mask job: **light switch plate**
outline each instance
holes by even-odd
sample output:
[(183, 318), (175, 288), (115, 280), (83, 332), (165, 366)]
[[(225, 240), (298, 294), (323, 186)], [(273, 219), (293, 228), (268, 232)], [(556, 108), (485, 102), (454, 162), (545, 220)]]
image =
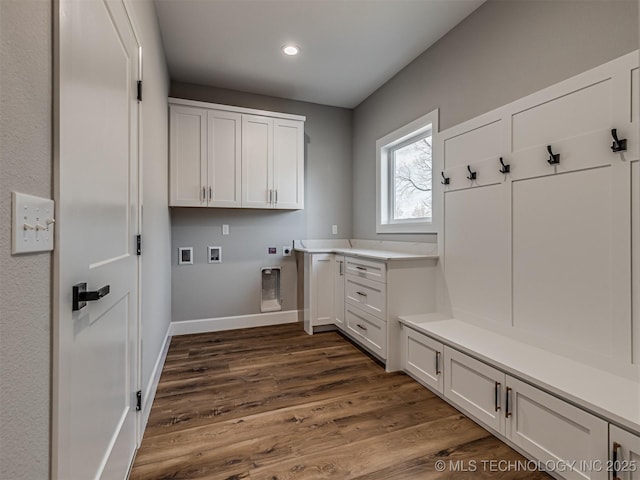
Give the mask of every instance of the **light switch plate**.
[(332, 233), (333, 235), (337, 235), (338, 233), (338, 226), (336, 225), (332, 225)]
[(12, 191), (12, 254), (53, 251), (54, 246), (54, 204), (53, 200), (20, 193)]
[(229, 235), (229, 225), (227, 224), (223, 224), (222, 227), (222, 235)]

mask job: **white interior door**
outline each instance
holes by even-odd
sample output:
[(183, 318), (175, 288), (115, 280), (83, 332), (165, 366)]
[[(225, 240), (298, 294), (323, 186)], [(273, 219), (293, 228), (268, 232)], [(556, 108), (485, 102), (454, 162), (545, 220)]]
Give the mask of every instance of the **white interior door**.
[[(58, 46), (57, 60), (55, 174), (58, 225), (56, 229), (54, 330), (53, 478), (59, 480), (125, 479), (136, 448), (135, 395), (137, 378), (138, 272), (135, 239), (139, 231), (138, 114), (136, 83), (139, 77), (139, 47), (123, 0), (59, 1), (56, 14)], [(72, 286), (84, 282), (90, 292), (109, 286), (110, 291), (103, 298), (88, 302), (81, 310), (73, 311)]]

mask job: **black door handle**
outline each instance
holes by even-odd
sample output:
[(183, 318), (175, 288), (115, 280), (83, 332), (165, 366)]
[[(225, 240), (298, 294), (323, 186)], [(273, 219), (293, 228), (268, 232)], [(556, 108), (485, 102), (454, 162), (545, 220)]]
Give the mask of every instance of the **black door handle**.
[(96, 291), (87, 291), (87, 283), (83, 282), (73, 286), (73, 299), (72, 310), (77, 311), (86, 306), (86, 302), (99, 300), (110, 293), (110, 285), (106, 285)]

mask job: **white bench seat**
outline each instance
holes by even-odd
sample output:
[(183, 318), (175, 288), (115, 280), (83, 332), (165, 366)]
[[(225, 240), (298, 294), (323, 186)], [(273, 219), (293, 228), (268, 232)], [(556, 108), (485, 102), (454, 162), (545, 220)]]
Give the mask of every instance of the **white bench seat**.
[(399, 322), (440, 342), (499, 369), (512, 376), (518, 378), (621, 427), (640, 435), (640, 379), (633, 381), (550, 352), (460, 320), (448, 318), (440, 314), (423, 314), (399, 317)]

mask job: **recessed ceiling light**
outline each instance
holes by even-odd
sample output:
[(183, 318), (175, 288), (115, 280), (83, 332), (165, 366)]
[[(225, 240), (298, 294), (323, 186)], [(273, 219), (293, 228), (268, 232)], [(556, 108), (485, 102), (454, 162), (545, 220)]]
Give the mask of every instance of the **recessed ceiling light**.
[(281, 48), (284, 54), (289, 56), (293, 56), (297, 55), (300, 51), (299, 47), (298, 46), (289, 44), (290, 45), (285, 45)]

